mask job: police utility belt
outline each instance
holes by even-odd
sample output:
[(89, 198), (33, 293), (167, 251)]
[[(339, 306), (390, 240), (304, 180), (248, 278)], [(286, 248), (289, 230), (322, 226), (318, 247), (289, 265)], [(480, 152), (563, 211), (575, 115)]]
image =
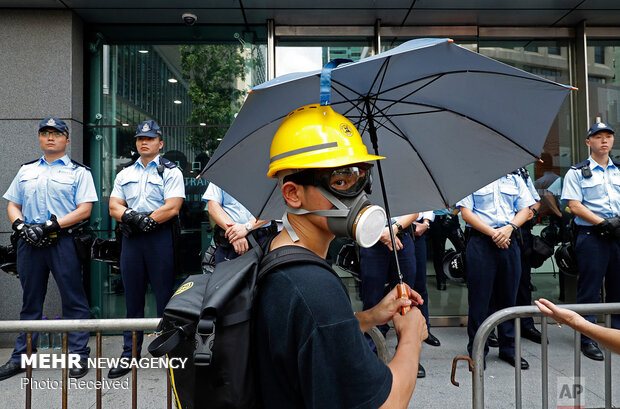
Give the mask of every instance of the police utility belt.
[[(69, 236), (72, 238), (76, 251), (79, 260), (83, 262), (87, 261), (90, 257), (90, 249), (94, 239), (94, 234), (89, 226), (89, 220), (87, 219), (74, 225), (61, 229), (57, 232), (50, 234), (48, 237), (40, 247), (48, 247), (56, 244), (60, 235)], [(12, 235), (11, 241), (16, 243), (18, 236), (16, 236), (14, 240)], [(14, 233), (12, 234), (16, 235), (19, 233)]]

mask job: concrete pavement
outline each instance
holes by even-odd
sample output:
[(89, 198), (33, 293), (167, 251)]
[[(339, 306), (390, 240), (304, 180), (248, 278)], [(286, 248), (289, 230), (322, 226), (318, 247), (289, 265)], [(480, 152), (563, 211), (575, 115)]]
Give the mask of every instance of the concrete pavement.
[[(433, 347), (423, 344), (422, 361), (427, 373), (426, 379), (419, 379), (409, 407), (410, 409), (429, 408), (470, 408), (472, 399), (471, 376), (463, 362), (459, 364), (456, 377), (461, 386), (457, 388), (450, 383), (450, 374), (453, 357), (466, 354), (466, 329), (462, 327), (432, 328), (432, 333), (440, 339), (441, 347)], [(551, 325), (549, 329), (549, 408), (557, 409), (558, 378), (573, 376), (573, 332), (570, 328)], [(497, 349), (490, 349), (485, 374), (485, 407), (502, 409), (515, 407), (514, 396), (514, 368), (497, 358)], [(530, 362), (530, 369), (522, 372), (523, 409), (541, 408), (541, 379), (540, 346), (524, 339), (522, 345), (522, 356)], [(138, 407), (153, 409), (166, 407), (165, 395), (166, 391), (165, 369), (138, 369)], [(61, 408), (61, 394), (60, 386), (61, 370), (38, 369), (33, 371), (33, 378), (45, 386), (32, 392), (32, 408)], [(604, 408), (604, 362), (595, 362), (582, 356), (582, 373), (586, 389), (584, 398), (585, 408)], [(21, 375), (0, 382), (0, 408), (25, 408), (25, 392)], [(103, 408), (131, 408), (131, 374), (121, 379), (120, 385), (103, 391)], [(69, 390), (68, 403), (69, 408), (95, 408), (95, 390), (73, 388)], [(103, 356), (113, 358), (120, 356), (122, 340), (120, 336), (103, 336)], [(620, 397), (618, 355), (613, 355), (612, 360), (612, 385), (616, 386), (612, 402), (615, 407), (620, 407)], [(392, 329), (388, 334), (388, 343), (392, 353), (397, 342)], [(5, 363), (11, 353), (11, 349), (0, 349), (0, 362)], [(95, 381), (95, 371), (91, 370), (83, 380)], [(91, 356), (94, 356), (95, 339), (91, 338)], [(153, 337), (145, 337), (144, 351)], [(107, 370), (102, 373), (106, 379)]]

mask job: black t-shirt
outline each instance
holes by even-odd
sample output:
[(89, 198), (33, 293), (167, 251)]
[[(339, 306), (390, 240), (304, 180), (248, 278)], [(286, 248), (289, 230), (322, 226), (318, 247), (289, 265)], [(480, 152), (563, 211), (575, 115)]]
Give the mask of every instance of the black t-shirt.
[(261, 390), (266, 408), (314, 408), (318, 409), (333, 408), (377, 408), (385, 402), (391, 390), (392, 374), (388, 367), (380, 361), (370, 348), (359, 327), (359, 323), (353, 313), (346, 289), (339, 279), (328, 270), (317, 265), (289, 265), (273, 271), (260, 283), (257, 307), (258, 315), (256, 329)]

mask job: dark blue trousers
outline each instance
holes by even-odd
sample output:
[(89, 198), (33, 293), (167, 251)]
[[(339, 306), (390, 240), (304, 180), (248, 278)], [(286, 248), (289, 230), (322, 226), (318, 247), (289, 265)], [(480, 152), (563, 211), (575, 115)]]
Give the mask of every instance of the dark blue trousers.
[[(60, 293), (62, 305), (62, 314), (64, 319), (90, 319), (90, 312), (86, 294), (83, 285), (81, 267), (75, 249), (72, 237), (61, 232), (57, 244), (47, 247), (39, 248), (28, 245), (24, 240), (19, 239), (17, 253), (17, 265), (19, 277), (23, 291), (23, 298), (20, 320), (40, 320), (42, 316), (43, 305), (47, 288), (49, 272), (53, 275)], [(68, 332), (68, 346), (70, 353), (78, 354), (82, 357), (88, 357), (90, 350), (88, 346), (89, 332)], [(18, 337), (11, 358), (15, 362), (21, 362), (21, 354), (26, 354), (26, 333), (21, 333)], [(38, 340), (38, 333), (34, 332), (33, 337), (33, 353), (35, 352)]]
[[(469, 310), (468, 317), (468, 331), (469, 341), (467, 347), (470, 356), (472, 352), (474, 337), (479, 327), (489, 315), (489, 309), (491, 304), (498, 310), (515, 305), (517, 292), (521, 271), (519, 246), (513, 237), (509, 249), (499, 249), (489, 236), (472, 235), (467, 245), (466, 258), (468, 297)], [(498, 325), (498, 335), (500, 354), (508, 356), (514, 356), (514, 322), (510, 320)], [(485, 343), (485, 357), (488, 352), (488, 343)]]
[(223, 261), (231, 260), (234, 259), (239, 256), (235, 251), (233, 246), (232, 245), (229, 247), (225, 247), (219, 246), (216, 248), (215, 257), (215, 264), (217, 264)]
[[(577, 303), (600, 303), (601, 288), (605, 278), (606, 302), (620, 302), (620, 239), (604, 239), (595, 234), (591, 227), (580, 227), (575, 246), (576, 257), (579, 271), (577, 295)], [(613, 328), (620, 329), (620, 315), (614, 313), (611, 322)], [(590, 343), (595, 342), (582, 334), (581, 343)], [(584, 317), (591, 322), (595, 321), (594, 315)]]
[[(126, 318), (144, 318), (145, 296), (149, 282), (156, 299), (157, 317), (161, 317), (165, 306), (172, 295), (175, 277), (172, 232), (170, 226), (165, 226), (153, 232), (129, 237), (123, 237), (120, 261), (122, 278), (125, 292), (126, 310)], [(132, 333), (128, 331), (124, 333), (124, 342), (122, 356), (132, 356)], [(140, 357), (143, 338), (143, 334), (140, 330), (137, 334), (137, 353)]]
[[(528, 306), (532, 304), (532, 296), (530, 288), (531, 280), (531, 263), (532, 237), (531, 230), (527, 229), (521, 229), (521, 232), (523, 241), (521, 249), (521, 277), (518, 289), (516, 303), (517, 306)], [(532, 317), (521, 318), (521, 329), (529, 329), (534, 328), (534, 322)]]
[(420, 236), (415, 237), (414, 245), (415, 249), (416, 271), (413, 289), (420, 294), (424, 301), (423, 305), (419, 307), (426, 320), (427, 327), (430, 329), (427, 283), (426, 281), (427, 275), (427, 256), (426, 233), (425, 233)]
[[(398, 276), (395, 259), (393, 253), (382, 242), (378, 242), (370, 248), (360, 248), (361, 297), (364, 310), (374, 307), (382, 300), (385, 295), (385, 284), (398, 282)], [(404, 248), (397, 252), (400, 267), (404, 282), (414, 289), (416, 274), (416, 260), (414, 243), (409, 233), (403, 233), (400, 238)], [(379, 328), (385, 335), (389, 327), (386, 325)]]

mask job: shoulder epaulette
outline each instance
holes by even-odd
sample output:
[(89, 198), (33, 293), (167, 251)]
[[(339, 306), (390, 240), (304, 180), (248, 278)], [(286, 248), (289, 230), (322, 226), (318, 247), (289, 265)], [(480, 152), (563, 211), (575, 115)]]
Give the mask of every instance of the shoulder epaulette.
[(82, 163), (73, 159), (71, 159), (71, 162), (77, 166), (82, 167), (90, 171), (91, 170), (90, 167), (89, 167)]
[(571, 166), (571, 169), (573, 169), (577, 170), (582, 168), (585, 166), (589, 166), (589, 160), (586, 160)]
[(38, 159), (36, 159), (29, 162), (23, 163), (21, 166), (32, 164), (40, 160), (40, 158)]
[(176, 168), (177, 167), (176, 163), (169, 160), (163, 157), (160, 157), (160, 163), (166, 167), (170, 169)]
[(589, 160), (586, 160), (582, 162), (575, 165), (571, 166), (571, 169), (580, 170), (583, 177), (583, 178), (587, 179), (592, 177), (592, 172), (590, 168), (590, 164)]
[(123, 168), (127, 168), (135, 164), (139, 158), (131, 161), (127, 164), (123, 166)]

